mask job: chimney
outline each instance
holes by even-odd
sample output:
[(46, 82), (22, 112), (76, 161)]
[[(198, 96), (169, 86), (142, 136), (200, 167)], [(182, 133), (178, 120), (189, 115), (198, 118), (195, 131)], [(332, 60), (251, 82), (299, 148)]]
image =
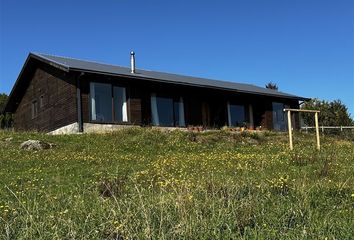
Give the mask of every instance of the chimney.
[(131, 57), (130, 56), (131, 64), (131, 73), (133, 73), (134, 75), (135, 71), (135, 55), (134, 51), (131, 51), (130, 55)]

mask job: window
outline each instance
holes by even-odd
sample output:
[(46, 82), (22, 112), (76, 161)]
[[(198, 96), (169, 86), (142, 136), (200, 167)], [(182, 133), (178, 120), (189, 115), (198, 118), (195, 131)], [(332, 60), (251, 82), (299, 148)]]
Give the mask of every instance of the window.
[(281, 103), (273, 102), (272, 105), (273, 109), (273, 113), (274, 121), (279, 122), (285, 121), (284, 120), (284, 111), (283, 113), (284, 105)]
[(128, 121), (127, 116), (127, 110), (126, 97), (126, 93), (125, 88), (121, 87), (115, 87), (113, 88), (114, 108), (114, 120), (120, 122), (126, 122)]
[(273, 129), (276, 130), (281, 131), (285, 131), (287, 128), (287, 120), (285, 117), (285, 112), (282, 110), (287, 107), (287, 106), (282, 103), (277, 102), (273, 102), (272, 104), (273, 114)]
[(91, 120), (101, 122), (124, 122), (128, 121), (127, 116), (126, 91), (126, 88), (113, 86), (111, 84), (97, 83), (90, 83)]
[(31, 115), (33, 120), (35, 117), (37, 117), (38, 113), (38, 105), (37, 100), (33, 100), (31, 106)]
[(234, 127), (239, 127), (244, 125), (246, 121), (245, 108), (245, 106), (243, 105), (236, 105), (228, 103), (227, 107), (228, 113), (228, 118), (229, 126)]
[(175, 126), (185, 127), (184, 107), (184, 105), (183, 98), (181, 97), (180, 96), (179, 101), (174, 101), (174, 110), (175, 122)]
[(39, 104), (40, 108), (43, 108), (44, 106), (44, 95), (41, 95), (39, 99)]
[(113, 121), (112, 114), (112, 97), (111, 86), (110, 84), (96, 83), (91, 83), (90, 89), (91, 97), (91, 119), (96, 121), (107, 122), (111, 122)]
[(176, 126), (183, 127), (185, 126), (184, 113), (184, 109), (183, 98), (181, 97), (178, 99), (168, 98), (162, 97), (158, 97), (153, 93), (151, 96), (151, 108), (152, 120), (152, 124), (156, 126), (171, 126), (169, 127)]

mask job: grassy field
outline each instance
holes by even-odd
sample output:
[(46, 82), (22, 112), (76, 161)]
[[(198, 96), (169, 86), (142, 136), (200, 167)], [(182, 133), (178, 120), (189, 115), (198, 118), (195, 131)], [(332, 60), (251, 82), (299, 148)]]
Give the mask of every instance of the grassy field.
[[(354, 219), (354, 166), (354, 142), (327, 137), (321, 137), (323, 147), (320, 152), (315, 151), (315, 135), (295, 134), (295, 152), (288, 151), (287, 135), (266, 132), (261, 134), (248, 133), (236, 134), (224, 131), (197, 133), (175, 131), (170, 133), (147, 129), (132, 128), (108, 134), (52, 136), (36, 133), (20, 133), (0, 132), (0, 238), (9, 239), (353, 239)], [(55, 144), (55, 148), (39, 151), (19, 150), (20, 143), (28, 139), (37, 139)], [(4, 141), (11, 136), (12, 141)]]

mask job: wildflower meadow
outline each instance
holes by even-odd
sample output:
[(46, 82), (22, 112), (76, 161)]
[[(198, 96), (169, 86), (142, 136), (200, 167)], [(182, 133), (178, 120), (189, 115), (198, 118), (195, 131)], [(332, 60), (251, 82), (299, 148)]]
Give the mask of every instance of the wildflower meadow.
[[(0, 239), (7, 239), (353, 239), (354, 219), (354, 141), (321, 135), (322, 150), (316, 151), (314, 134), (294, 133), (294, 151), (289, 151), (287, 135), (283, 133), (261, 132), (250, 132), (236, 133), (225, 130), (198, 133), (182, 131), (163, 131), (139, 128), (132, 128), (105, 134), (61, 135), (57, 136), (28, 132), (24, 133), (0, 132)], [(19, 145), (28, 138), (53, 143), (54, 148), (38, 151), (20, 150)]]

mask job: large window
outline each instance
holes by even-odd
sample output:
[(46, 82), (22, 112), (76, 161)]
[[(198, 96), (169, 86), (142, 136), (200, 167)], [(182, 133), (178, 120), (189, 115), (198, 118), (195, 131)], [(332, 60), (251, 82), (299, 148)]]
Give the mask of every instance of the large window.
[(91, 120), (101, 122), (126, 122), (127, 120), (126, 93), (125, 88), (121, 87), (112, 86), (111, 84), (97, 83), (90, 83), (90, 88), (91, 110)]
[(276, 130), (281, 131), (285, 131), (287, 128), (287, 120), (284, 113), (283, 109), (287, 107), (287, 106), (282, 103), (277, 102), (273, 102), (272, 104), (273, 114), (273, 129)]
[(243, 105), (237, 105), (228, 103), (227, 107), (228, 113), (228, 122), (230, 127), (237, 127), (244, 126), (244, 125), (246, 122), (245, 106)]
[(156, 94), (151, 94), (151, 108), (152, 120), (152, 124), (156, 126), (174, 126), (185, 127), (184, 110), (183, 98), (181, 97), (178, 99), (169, 98), (161, 97), (157, 97)]

